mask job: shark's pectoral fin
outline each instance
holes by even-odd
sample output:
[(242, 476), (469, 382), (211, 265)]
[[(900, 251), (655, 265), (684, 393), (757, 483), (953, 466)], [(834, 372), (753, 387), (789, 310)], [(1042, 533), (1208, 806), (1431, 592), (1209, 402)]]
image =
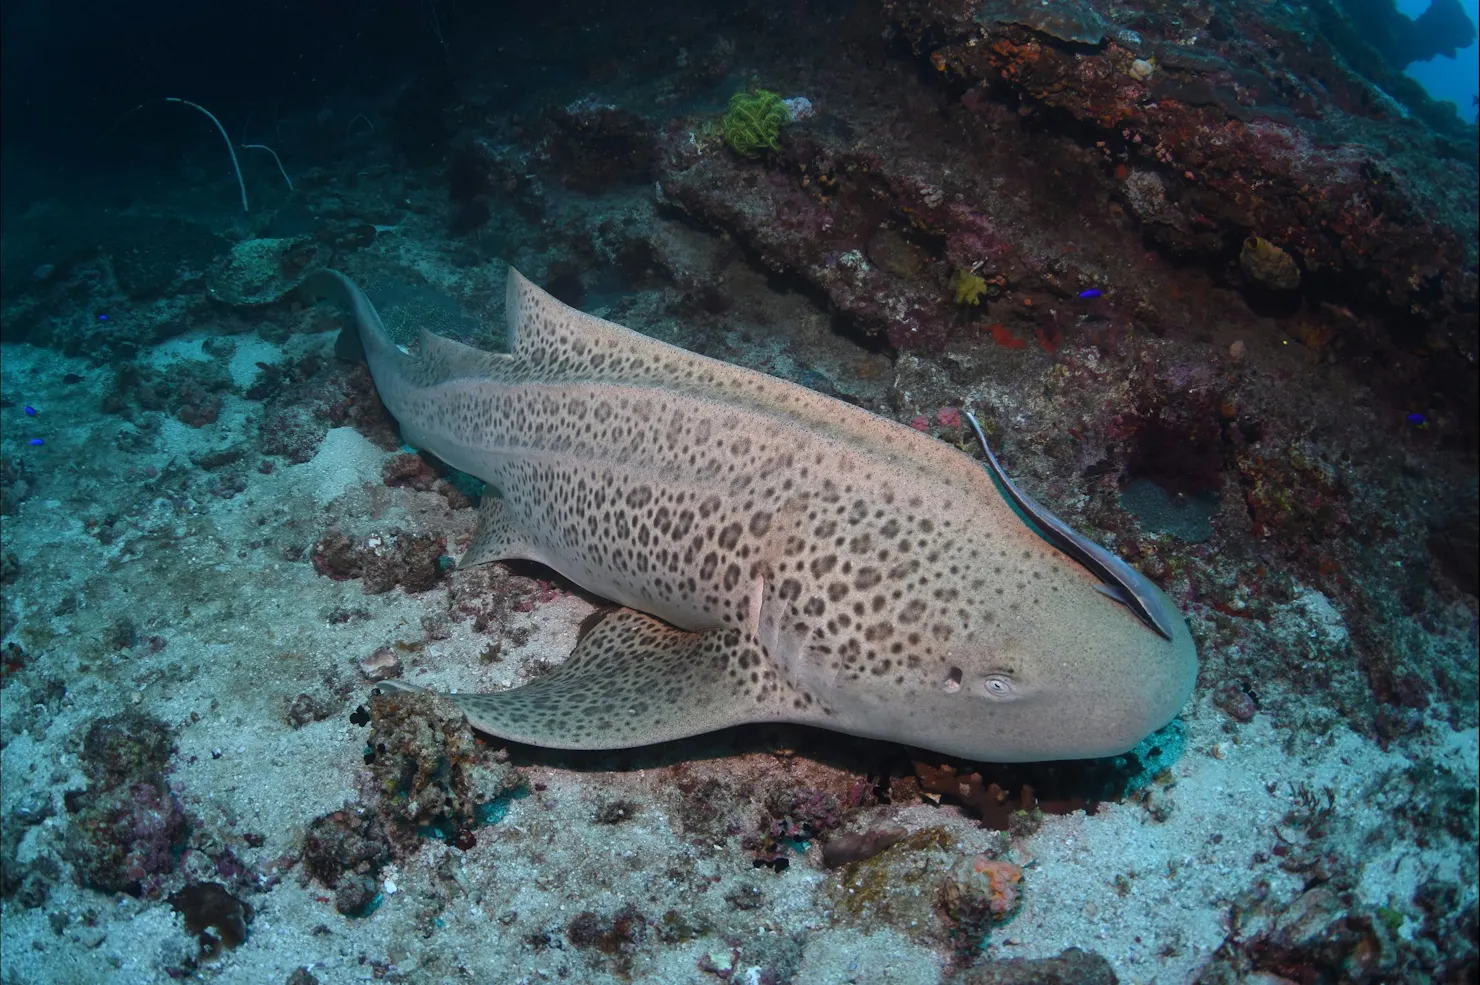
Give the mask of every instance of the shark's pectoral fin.
[(697, 634), (678, 630), (652, 617), (629, 609), (614, 610), (584, 637), (567, 660), (544, 677), (521, 687), (495, 693), (447, 695), (463, 709), (472, 727), (501, 738), (548, 747), (574, 749), (626, 748), (687, 737), (746, 722), (781, 719), (781, 697), (788, 689), (765, 663), (754, 641), (738, 630), (714, 630)]
[(475, 532), (468, 548), (458, 563), (459, 569), (494, 561), (515, 559), (543, 561), (541, 554), (512, 524), (503, 500), (487, 489), (484, 493), (480, 504)]

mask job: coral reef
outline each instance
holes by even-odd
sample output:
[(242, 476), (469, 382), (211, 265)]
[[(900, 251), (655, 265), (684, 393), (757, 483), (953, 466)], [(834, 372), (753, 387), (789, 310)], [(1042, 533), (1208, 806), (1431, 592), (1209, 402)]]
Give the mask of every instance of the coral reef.
[(445, 539), (429, 534), (412, 534), (394, 531), (384, 536), (377, 535), (356, 539), (332, 530), (315, 543), (309, 556), (318, 574), (337, 580), (363, 579), (365, 594), (382, 594), (399, 586), (412, 593), (428, 591), (439, 582), (447, 570), (442, 560), (446, 549)]
[(210, 363), (197, 363), (167, 377), (149, 367), (136, 364), (126, 364), (115, 371), (112, 390), (104, 397), (103, 408), (106, 412), (125, 414), (136, 408), (143, 411), (164, 410), (189, 427), (202, 428), (217, 421), (222, 407), (222, 392), (231, 388), (231, 380), (221, 367)]
[(158, 893), (161, 879), (173, 871), (186, 836), (187, 818), (165, 778), (172, 747), (169, 727), (160, 720), (136, 711), (93, 721), (83, 739), (80, 759), (89, 782), (86, 791), (66, 795), (70, 834), (64, 853), (86, 885), (108, 892), (124, 892), (134, 895)]
[(8, 815), (0, 826), (0, 898), (13, 901), (30, 910), (46, 904), (52, 888), (62, 876), (60, 866), (51, 857), (43, 856), (29, 863), (21, 863), (18, 858), (20, 843), (31, 828), (53, 814), (49, 800), (33, 798), (20, 805)]
[(1149, 778), (1159, 774), (1162, 762), (1169, 758), (1167, 747), (1177, 746), (1176, 726), (1150, 737), (1128, 755), (1107, 760), (1035, 765), (1030, 769), (1005, 765), (967, 772), (952, 764), (913, 759), (913, 781), (927, 794), (959, 801), (972, 809), (986, 828), (1017, 833), (1036, 827), (1044, 814), (1065, 814), (1081, 810), (1094, 813), (1101, 802), (1118, 800), (1145, 786)]
[(1430, 548), (1448, 575), (1460, 589), (1471, 595), (1480, 594), (1480, 495), (1475, 480), (1452, 493), (1447, 502), (1441, 501), (1430, 523)]
[(305, 872), (336, 892), (334, 898), (337, 911), (347, 916), (365, 916), (370, 912), (379, 896), (379, 889), (373, 877), (392, 858), (392, 849), (383, 823), (378, 814), (361, 805), (351, 805), (315, 819), (309, 824), (303, 846), (302, 863)]
[(1286, 251), (1262, 238), (1255, 236), (1245, 240), (1239, 256), (1240, 266), (1247, 275), (1259, 284), (1276, 291), (1293, 291), (1299, 287), (1301, 278), (1298, 266)]
[(441, 579), (446, 569), (442, 561), (446, 550), (445, 539), (431, 534), (411, 534), (392, 532), (392, 543), (370, 546), (364, 558), (363, 583), (366, 594), (381, 594), (399, 586), (409, 593), (427, 592)]
[(291, 465), (312, 460), (330, 427), (352, 426), (381, 448), (391, 450), (401, 447), (395, 425), (376, 394), (363, 364), (348, 367), (310, 355), (285, 366), (261, 363), (257, 380), (245, 391), (248, 398), (264, 402), (256, 437), (258, 453), (285, 459)]
[(528, 633), (513, 624), (516, 614), (533, 612), (540, 604), (552, 601), (560, 591), (548, 580), (512, 576), (508, 569), (496, 566), (481, 566), (468, 569), (456, 569), (448, 576), (447, 617), (455, 623), (469, 622), (474, 630), (481, 633), (498, 631), (506, 633), (510, 642), (517, 646), (522, 644)]
[(1011, 862), (979, 855), (956, 863), (939, 889), (939, 906), (953, 925), (952, 932), (957, 941), (957, 949), (969, 955), (991, 926), (1008, 921), (1021, 904), (1019, 885), (1024, 877), (1021, 868)]
[(30, 493), (35, 479), (28, 475), (25, 458), (6, 457), (0, 464), (0, 516), (14, 515), (21, 503)]
[(651, 182), (654, 152), (653, 125), (644, 117), (630, 110), (589, 100), (581, 100), (550, 112), (545, 118), (548, 134), (544, 150), (546, 163), (559, 174), (567, 187), (589, 194), (598, 194), (626, 185)]
[[(1305, 121), (1318, 115), (1331, 87), (1320, 80), (1327, 72), (1350, 79), (1351, 71), (1321, 49), (1284, 78), (1305, 93), (1280, 92), (1280, 101), (1296, 106), (1295, 113), (1271, 107), (1273, 70), (1258, 42), (1287, 37), (1296, 25), (1271, 20), (1256, 24), (1250, 17), (1214, 6), (1203, 22), (1222, 37), (1215, 50), (1193, 53), (1164, 35), (1160, 42), (1122, 38), (1087, 55), (1043, 40), (1043, 36), (1081, 38), (1105, 32), (1092, 16), (1072, 20), (1072, 30), (1036, 15), (986, 19), (985, 38), (978, 34), (982, 19), (932, 2), (908, 0), (885, 5), (916, 48), (961, 81), (1012, 92), (1029, 101), (1030, 111), (1065, 113), (1100, 136), (1100, 146), (1124, 161), (1127, 178), (1135, 164), (1151, 168), (1177, 187), (1177, 218), (1148, 225), (1148, 235), (1173, 254), (1214, 258), (1231, 235), (1243, 240), (1249, 230), (1279, 230), (1282, 243), (1334, 296), (1383, 306), (1394, 323), (1420, 335), (1435, 323), (1464, 351), (1475, 351), (1468, 313), (1475, 311), (1474, 233), (1456, 219), (1465, 212), (1434, 202), (1435, 189), (1416, 184), (1404, 174), (1430, 174), (1426, 166), (1403, 170), (1374, 162), (1362, 150), (1371, 130), (1355, 122), (1381, 113), (1337, 100), (1352, 121), (1336, 151), (1318, 149), (1331, 138)], [(1158, 52), (1160, 71), (1146, 83), (1129, 78), (1117, 63), (1129, 64), (1137, 50)], [(1066, 6), (1021, 5), (1059, 16)], [(1289, 265), (1280, 264), (1282, 284), (1290, 281)]]
[(451, 840), (483, 823), (490, 805), (522, 788), (522, 779), (507, 764), (507, 756), (501, 757), (477, 742), (460, 710), (434, 695), (386, 691), (371, 698), (369, 705), (371, 729), (365, 757), (387, 814), (401, 825), (390, 830), (411, 830)]
[(173, 909), (182, 915), (188, 933), (196, 935), (201, 947), (201, 958), (209, 960), (219, 956), (222, 950), (235, 948), (246, 940), (249, 926), (254, 917), (253, 907), (234, 896), (220, 883), (206, 882), (191, 884), (170, 895), (168, 902)]
[(783, 126), (790, 122), (791, 116), (783, 100), (776, 93), (763, 89), (737, 93), (731, 97), (728, 110), (721, 123), (724, 140), (729, 147), (742, 157), (754, 158), (767, 149), (774, 151), (780, 149), (777, 139)]
[[(1353, 911), (1335, 888), (1319, 885), (1305, 892), (1285, 908), (1262, 909), (1254, 919), (1241, 919), (1237, 935), (1225, 943), (1198, 981), (1207, 985), (1224, 985), (1262, 974), (1287, 980), (1404, 981), (1460, 981), (1474, 966), (1476, 947), (1476, 904), (1439, 914), (1432, 903), (1441, 900), (1456, 902), (1453, 888), (1432, 883), (1422, 889), (1426, 919), (1416, 942), (1406, 942), (1396, 935), (1391, 920), (1376, 912)], [(1458, 953), (1445, 960), (1433, 945), (1438, 933), (1456, 933), (1449, 946)]]
[(1116, 985), (1119, 980), (1109, 962), (1103, 956), (1078, 948), (1070, 948), (1055, 957), (1031, 959), (1010, 958), (962, 970), (950, 979), (950, 985), (1038, 985), (1042, 983), (1073, 983), (1077, 985)]
[(634, 907), (629, 904), (605, 919), (592, 911), (584, 911), (572, 918), (566, 929), (566, 936), (572, 945), (579, 949), (597, 952), (609, 959), (613, 968), (624, 976), (631, 974), (633, 956), (642, 946), (648, 933), (649, 921)]

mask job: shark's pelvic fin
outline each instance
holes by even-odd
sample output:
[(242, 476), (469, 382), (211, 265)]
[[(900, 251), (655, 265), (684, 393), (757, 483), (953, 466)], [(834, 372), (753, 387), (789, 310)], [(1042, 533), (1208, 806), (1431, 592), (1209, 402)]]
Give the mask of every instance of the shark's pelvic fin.
[(542, 556), (510, 522), (503, 500), (494, 494), (493, 489), (485, 489), (479, 508), (478, 517), (474, 535), (468, 549), (457, 564), (460, 569), (495, 561), (518, 559), (544, 562)]
[(746, 722), (783, 717), (781, 696), (789, 690), (766, 664), (755, 642), (733, 628), (694, 633), (677, 630), (650, 616), (628, 609), (614, 610), (583, 638), (568, 659), (547, 675), (527, 685), (500, 692), (446, 695), (463, 710), (473, 728), (505, 739), (553, 748), (582, 749), (626, 748), (687, 737)]

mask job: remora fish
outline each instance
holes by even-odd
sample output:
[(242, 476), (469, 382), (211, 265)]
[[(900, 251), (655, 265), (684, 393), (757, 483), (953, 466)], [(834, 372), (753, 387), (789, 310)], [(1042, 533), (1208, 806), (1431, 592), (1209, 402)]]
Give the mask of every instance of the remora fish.
[(477, 729), (508, 739), (556, 748), (621, 748), (689, 736), (745, 722), (797, 722), (994, 762), (1118, 755), (1173, 719), (1192, 691), (1198, 667), (1186, 622), (1156, 586), (1023, 496), (991, 460), (999, 482), (973, 459), (917, 431), (784, 381), (691, 353), (572, 309), (510, 269), (506, 293), (510, 354), (484, 352), (424, 331), (415, 355), (394, 345), (365, 294), (339, 273), (319, 270), (303, 283), (309, 294), (336, 298), (354, 313), (340, 343), (366, 357), (380, 395), (411, 444), (490, 484), (464, 565), (516, 558), (537, 561), (626, 608), (604, 617), (560, 667), (531, 684), (495, 693), (450, 695)]

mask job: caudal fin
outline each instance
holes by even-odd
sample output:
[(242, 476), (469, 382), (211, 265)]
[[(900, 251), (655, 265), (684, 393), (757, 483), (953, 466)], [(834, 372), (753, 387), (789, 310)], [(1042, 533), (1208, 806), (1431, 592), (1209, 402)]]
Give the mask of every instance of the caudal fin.
[(342, 330), (335, 344), (336, 356), (349, 361), (365, 361), (371, 352), (382, 352), (388, 354), (401, 354), (391, 340), (378, 313), (364, 292), (352, 281), (340, 272), (325, 268), (311, 272), (298, 284), (297, 293), (308, 301), (330, 300), (347, 309), (353, 318), (353, 322)]

